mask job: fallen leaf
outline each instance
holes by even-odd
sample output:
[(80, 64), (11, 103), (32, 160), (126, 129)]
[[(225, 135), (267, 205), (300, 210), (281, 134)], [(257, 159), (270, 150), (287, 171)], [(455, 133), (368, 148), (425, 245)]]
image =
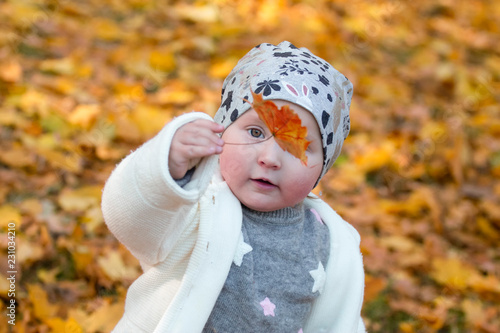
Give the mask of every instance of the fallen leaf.
[(71, 189), (64, 190), (59, 196), (58, 201), (59, 205), (66, 211), (70, 212), (79, 211), (85, 211), (92, 207), (99, 206), (100, 201), (102, 193), (102, 186), (86, 186), (78, 189), (71, 190)]
[(169, 72), (173, 71), (176, 67), (176, 61), (173, 53), (166, 50), (161, 51), (157, 50), (153, 50), (150, 55), (149, 62), (152, 69), (156, 71)]
[(71, 254), (76, 267), (77, 271), (81, 272), (83, 271), (92, 264), (94, 260), (94, 256), (92, 252), (85, 246), (78, 246)]
[(307, 165), (307, 159), (306, 152), (307, 148), (311, 142), (306, 140), (307, 132), (307, 128), (302, 125), (300, 118), (287, 104), (279, 108), (271, 101), (264, 101), (261, 94), (256, 94), (252, 91), (253, 100), (252, 107), (257, 113), (259, 117), (265, 124), (280, 147), (302, 161), (303, 165)]
[(432, 270), (430, 274), (433, 279), (439, 283), (447, 286), (456, 290), (464, 291), (468, 284), (470, 278), (474, 275), (475, 271), (468, 265), (464, 263), (460, 260), (456, 258), (450, 258), (446, 259), (440, 258), (436, 258), (432, 260)]
[(12, 60), (4, 63), (0, 64), (0, 79), (6, 82), (12, 83), (20, 81), (22, 77), (22, 68), (18, 61)]
[(33, 306), (34, 313), (35, 317), (43, 321), (55, 316), (59, 306), (53, 304), (49, 302), (48, 297), (46, 292), (40, 285), (36, 284), (29, 284), (28, 287), (28, 292), (29, 298)]
[(175, 6), (174, 9), (175, 13), (181, 18), (195, 22), (209, 23), (213, 23), (217, 20), (219, 15), (217, 6), (211, 4), (205, 5), (200, 5), (182, 4), (182, 3)]
[(486, 322), (486, 318), (484, 310), (481, 302), (477, 300), (466, 299), (460, 304), (465, 314), (467, 321), (473, 329), (478, 329), (482, 323)]
[(124, 308), (124, 304), (119, 302), (111, 304), (109, 300), (103, 298), (103, 304), (89, 315), (78, 314), (74, 316), (80, 325), (85, 328), (85, 332), (111, 332), (121, 318), (123, 314)]
[(500, 297), (500, 279), (494, 275), (490, 275), (484, 276), (476, 273), (469, 279), (468, 283), (471, 288), (475, 291), (482, 294), (486, 293), (490, 293), (494, 295), (494, 297)]
[(239, 59), (231, 58), (225, 58), (227, 59), (217, 61), (212, 64), (211, 65), (209, 69), (209, 74), (211, 77), (224, 79), (222, 78), (224, 78), (228, 75), (235, 66), (238, 60)]
[(364, 300), (365, 302), (369, 302), (377, 297), (380, 293), (382, 291), (386, 288), (387, 284), (387, 283), (386, 279), (375, 277), (368, 274), (365, 277), (365, 289)]
[(152, 136), (158, 132), (171, 118), (171, 114), (165, 112), (160, 108), (148, 105), (143, 104), (139, 104), (131, 114), (132, 121), (136, 124), (140, 131), (144, 139), (146, 139)]
[(20, 224), (21, 220), (21, 215), (19, 209), (11, 205), (6, 205), (0, 206), (0, 228), (7, 228), (9, 224), (9, 223), (13, 223), (17, 226)]
[(95, 121), (101, 110), (98, 104), (88, 104), (86, 105), (78, 105), (69, 116), (68, 121), (72, 124), (79, 125), (85, 129), (89, 129), (90, 127)]
[(75, 73), (75, 68), (76, 68), (74, 60), (69, 57), (58, 59), (49, 59), (45, 60), (40, 63), (40, 70), (50, 73), (55, 74), (67, 75), (71, 75)]
[(59, 318), (51, 318), (45, 321), (45, 323), (51, 328), (52, 332), (71, 333), (83, 333), (85, 332), (82, 327), (74, 318), (70, 318), (66, 320)]
[(138, 276), (138, 272), (135, 267), (126, 266), (119, 252), (114, 250), (109, 252), (106, 256), (102, 256), (97, 259), (97, 262), (99, 266), (105, 273), (108, 277), (114, 281), (129, 280), (133, 280)]

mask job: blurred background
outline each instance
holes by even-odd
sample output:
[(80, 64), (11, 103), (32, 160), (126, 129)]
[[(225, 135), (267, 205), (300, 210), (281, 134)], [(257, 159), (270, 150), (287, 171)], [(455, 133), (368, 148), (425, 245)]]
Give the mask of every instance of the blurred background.
[[(5, 0), (0, 2), (0, 285), (0, 332), (109, 332), (121, 316), (127, 287), (141, 273), (138, 263), (105, 227), (100, 209), (100, 197), (103, 184), (117, 163), (175, 116), (195, 109), (213, 115), (219, 106), (222, 81), (240, 57), (257, 44), (287, 40), (324, 58), (354, 83), (351, 117), (352, 129), (340, 158), (315, 191), (360, 232), (366, 273), (366, 289), (363, 313), (369, 332), (500, 332), (500, 81), (500, 1), (459, 0), (384, 1), (272, 0), (157, 1), (137, 0)], [(8, 324), (8, 307), (13, 298), (16, 302), (15, 326)], [(16, 271), (14, 292), (9, 277), (9, 271)]]

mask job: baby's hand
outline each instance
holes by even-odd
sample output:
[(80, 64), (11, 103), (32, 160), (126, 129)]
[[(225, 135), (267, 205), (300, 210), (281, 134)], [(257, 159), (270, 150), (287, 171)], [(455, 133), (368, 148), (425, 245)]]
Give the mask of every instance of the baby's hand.
[(175, 179), (181, 179), (186, 173), (190, 169), (200, 162), (202, 157), (208, 156), (221, 153), (224, 142), (217, 134), (223, 132), (224, 126), (209, 120), (200, 119), (186, 124), (179, 128), (174, 135), (171, 145), (168, 162), (171, 176)]

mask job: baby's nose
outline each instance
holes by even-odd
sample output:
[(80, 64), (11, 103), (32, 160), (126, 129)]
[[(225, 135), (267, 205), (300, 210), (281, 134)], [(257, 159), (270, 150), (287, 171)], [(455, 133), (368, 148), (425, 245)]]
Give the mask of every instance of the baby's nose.
[(258, 159), (259, 165), (269, 168), (276, 169), (281, 169), (281, 159), (283, 152), (281, 148), (277, 143), (274, 138), (270, 138), (270, 139), (263, 142), (259, 144), (260, 148)]

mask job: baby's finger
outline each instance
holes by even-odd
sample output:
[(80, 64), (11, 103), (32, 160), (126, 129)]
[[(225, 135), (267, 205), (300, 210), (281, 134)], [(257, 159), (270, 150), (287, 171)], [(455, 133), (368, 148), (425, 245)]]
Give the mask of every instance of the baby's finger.
[(210, 130), (215, 133), (222, 133), (224, 130), (224, 126), (215, 122), (210, 120), (201, 119), (194, 122), (199, 122), (200, 125)]
[(210, 156), (216, 154), (220, 154), (222, 151), (222, 147), (216, 145), (210, 144), (212, 145), (187, 145), (183, 147), (184, 152), (184, 156), (188, 157), (188, 159), (197, 159), (203, 157)]
[(204, 123), (200, 122), (198, 123), (194, 122), (182, 130), (182, 134), (180, 135), (180, 139), (183, 144), (190, 145), (203, 145), (214, 144), (219, 146), (223, 146), (224, 142), (220, 137), (215, 131), (219, 131), (221, 126), (223, 129), (223, 126), (209, 121), (205, 121)]
[(186, 126), (182, 127), (193, 131), (198, 131), (207, 130), (213, 133), (222, 133), (224, 130), (224, 126), (213, 121), (205, 119), (199, 119), (184, 125)]

